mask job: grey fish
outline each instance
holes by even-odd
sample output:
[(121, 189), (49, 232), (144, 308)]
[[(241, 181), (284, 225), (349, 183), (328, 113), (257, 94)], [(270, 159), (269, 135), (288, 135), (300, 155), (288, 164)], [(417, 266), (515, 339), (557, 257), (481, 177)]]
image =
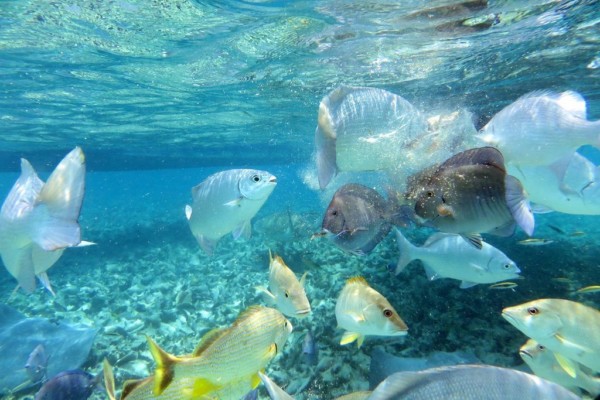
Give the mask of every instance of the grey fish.
[(561, 386), (533, 375), (510, 369), (486, 365), (459, 365), (447, 367), (440, 367), (417, 372), (402, 372), (394, 374), (385, 379), (373, 392), (368, 400), (390, 400), (395, 399), (427, 400), (450, 399), (473, 400), (503, 400), (508, 399), (531, 400), (574, 400), (580, 398)]
[(49, 357), (45, 352), (45, 348), (43, 344), (38, 344), (34, 349), (29, 356), (25, 365), (26, 372), (31, 382), (36, 383), (41, 381), (46, 378), (47, 365)]
[(80, 370), (68, 370), (60, 373), (45, 383), (35, 395), (34, 400), (86, 400), (93, 392), (97, 384), (96, 378), (87, 372)]
[(193, 204), (186, 206), (185, 211), (191, 230), (203, 250), (211, 256), (219, 239), (232, 231), (235, 240), (241, 236), (250, 237), (251, 233), (251, 220), (266, 201), (276, 186), (276, 177), (265, 171), (249, 169), (232, 169), (213, 174), (192, 189)]
[(318, 362), (318, 347), (317, 342), (314, 337), (310, 329), (308, 329), (305, 335), (302, 347), (302, 352), (304, 357), (308, 364), (312, 365), (316, 365)]
[(336, 246), (346, 251), (357, 254), (369, 253), (390, 231), (392, 224), (404, 225), (400, 213), (396, 213), (392, 201), (388, 201), (374, 189), (358, 184), (346, 184), (336, 191), (326, 211), (322, 224), (322, 230)]
[(426, 223), (444, 232), (461, 234), (466, 236), (485, 232), (505, 236), (513, 234), (518, 224), (530, 237), (534, 228), (534, 218), (529, 203), (525, 197), (523, 188), (519, 181), (506, 173), (503, 156), (498, 150), (488, 147), (468, 150), (457, 154), (438, 166), (434, 166), (412, 177), (409, 181), (408, 199), (414, 201), (414, 209), (416, 216)]

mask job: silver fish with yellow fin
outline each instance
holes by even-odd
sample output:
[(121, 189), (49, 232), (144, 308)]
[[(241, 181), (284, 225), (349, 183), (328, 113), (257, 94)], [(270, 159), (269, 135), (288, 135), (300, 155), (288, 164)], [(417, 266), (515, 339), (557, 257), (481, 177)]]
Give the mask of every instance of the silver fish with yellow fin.
[(595, 398), (600, 392), (600, 378), (594, 378), (583, 371), (579, 363), (573, 362), (575, 368), (575, 378), (568, 374), (558, 362), (553, 352), (537, 342), (531, 338), (519, 349), (519, 354), (523, 360), (537, 376), (555, 382), (581, 396), (581, 387)]
[(600, 372), (600, 311), (580, 303), (562, 299), (538, 299), (516, 306), (505, 308), (502, 312), (502, 316), (512, 325), (528, 336), (555, 353), (558, 363), (573, 377), (575, 368), (570, 360), (576, 361), (589, 368), (596, 373)]
[(292, 325), (278, 310), (260, 306), (251, 306), (239, 315), (231, 327), (211, 331), (204, 336), (197, 348), (191, 356), (178, 357), (167, 353), (148, 337), (150, 349), (157, 365), (154, 376), (154, 386), (153, 393), (157, 396), (182, 379), (195, 378), (191, 397), (209, 396), (221, 390), (226, 391), (232, 396), (240, 398), (259, 384), (260, 380), (257, 374), (281, 351), (292, 330)]
[(359, 348), (362, 344), (366, 335), (389, 336), (403, 336), (407, 334), (408, 328), (399, 315), (386, 298), (370, 286), (363, 277), (354, 277), (347, 281), (337, 300), (335, 312), (338, 327), (346, 330), (339, 344), (345, 345), (356, 341)]
[(92, 243), (82, 242), (78, 220), (85, 190), (85, 158), (81, 148), (76, 147), (62, 159), (45, 183), (40, 179), (31, 165), (27, 160), (21, 158), (21, 174), (9, 193), (0, 211), (0, 255), (7, 270), (18, 282), (19, 287), (30, 293), (36, 289), (36, 276), (48, 291), (54, 294), (46, 272), (61, 256), (65, 248), (88, 245)]
[(293, 271), (288, 267), (280, 256), (276, 255), (274, 256), (269, 252), (270, 261), (269, 270), (269, 287), (270, 291), (263, 287), (258, 287), (266, 296), (269, 302), (273, 303), (284, 315), (291, 317), (303, 318), (309, 315), (311, 311), (311, 307), (304, 288), (307, 273), (304, 274), (299, 281)]

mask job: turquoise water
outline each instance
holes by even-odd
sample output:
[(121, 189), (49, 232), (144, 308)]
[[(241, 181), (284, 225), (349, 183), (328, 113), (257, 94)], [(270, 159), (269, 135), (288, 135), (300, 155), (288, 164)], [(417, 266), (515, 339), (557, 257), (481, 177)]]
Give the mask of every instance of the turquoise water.
[[(300, 399), (328, 399), (357, 390), (368, 390), (371, 354), (376, 347), (402, 357), (426, 357), (434, 351), (469, 351), (484, 363), (515, 368), (522, 364), (517, 351), (527, 338), (499, 316), (502, 308), (542, 297), (568, 298), (599, 308), (600, 294), (572, 295), (574, 289), (600, 283), (598, 217), (556, 213), (536, 215), (536, 237), (554, 240), (550, 245), (535, 247), (516, 244), (527, 236), (520, 231), (512, 238), (485, 237), (517, 262), (524, 277), (514, 290), (490, 290), (486, 284), (462, 291), (454, 279), (429, 282), (417, 262), (396, 277), (387, 270), (400, 256), (391, 234), (370, 254), (362, 257), (344, 253), (324, 238), (310, 239), (321, 227), (322, 217), (333, 192), (319, 193), (315, 181), (314, 136), (320, 100), (340, 84), (378, 87), (403, 96), (421, 110), (469, 109), (479, 129), (501, 108), (533, 89), (576, 90), (586, 98), (589, 120), (600, 120), (600, 5), (594, 1), (549, 2), (545, 1), (394, 2), (374, 1), (114, 1), (74, 0), (67, 2), (5, 0), (0, 5), (0, 197), (4, 198), (19, 175), (19, 158), (28, 158), (43, 180), (67, 152), (80, 145), (87, 157), (86, 191), (80, 221), (83, 238), (96, 246), (68, 249), (48, 273), (57, 295), (53, 297), (40, 287), (32, 294), (12, 293), (16, 281), (2, 268), (0, 272), (0, 299), (28, 316), (92, 326), (100, 330), (83, 369), (98, 374), (105, 356), (115, 366), (117, 389), (128, 379), (147, 377), (155, 368), (144, 335), (149, 335), (171, 354), (191, 353), (204, 333), (215, 327), (230, 325), (241, 310), (263, 301), (254, 288), (268, 283), (269, 249), (281, 255), (298, 276), (308, 271), (307, 292), (313, 308), (312, 318), (292, 321), (295, 329), (282, 354), (270, 363), (266, 373)], [(191, 203), (191, 188), (212, 173), (229, 168), (256, 168), (268, 170), (279, 178), (274, 192), (253, 220), (254, 232), (249, 240), (234, 241), (229, 235), (220, 240), (214, 257), (202, 253), (185, 220), (184, 206)], [(347, 278), (361, 274), (392, 303), (410, 329), (406, 339), (368, 338), (362, 347), (340, 346), (334, 313), (336, 299)], [(317, 334), (320, 355), (318, 366), (308, 365), (302, 355), (302, 341), (308, 328)], [(407, 228), (406, 236), (421, 244), (432, 231)], [(355, 175), (356, 181), (381, 183), (379, 176)], [(597, 149), (587, 148), (582, 151), (600, 165)], [(15, 398), (33, 398), (35, 389), (15, 394)]]

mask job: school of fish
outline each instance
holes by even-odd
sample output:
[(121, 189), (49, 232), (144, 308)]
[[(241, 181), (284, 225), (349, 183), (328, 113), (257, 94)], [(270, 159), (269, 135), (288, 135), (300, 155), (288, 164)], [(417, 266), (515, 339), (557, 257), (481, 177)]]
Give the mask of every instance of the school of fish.
[[(315, 136), (315, 160), (320, 189), (335, 188), (338, 175), (372, 169), (390, 177), (386, 197), (360, 181), (339, 185), (323, 213), (321, 228), (312, 238), (323, 236), (350, 257), (370, 254), (393, 229), (400, 254), (393, 272), (399, 276), (414, 259), (422, 262), (429, 280), (444, 278), (458, 280), (462, 289), (485, 283), (492, 289), (515, 289), (521, 270), (505, 253), (483, 240), (482, 235), (512, 236), (518, 227), (530, 237), (534, 232), (536, 212), (554, 211), (577, 214), (600, 215), (599, 168), (577, 151), (581, 145), (600, 146), (600, 121), (587, 121), (585, 100), (577, 92), (538, 91), (525, 95), (499, 112), (478, 132), (439, 121), (463, 121), (459, 117), (429, 116), (398, 95), (378, 88), (340, 86), (324, 97), (319, 106)], [(600, 396), (600, 310), (568, 299), (533, 299), (527, 303), (498, 310), (498, 314), (530, 339), (518, 352), (535, 375), (511, 369), (485, 365), (458, 365), (392, 374), (371, 391), (347, 394), (344, 399), (505, 399), (571, 399)], [(177, 356), (159, 346), (160, 338), (146, 338), (156, 366), (152, 375), (124, 383), (119, 399), (224, 399), (257, 398), (257, 388), (262, 382), (272, 399), (293, 399), (265, 374), (265, 369), (284, 350), (293, 328), (287, 317), (311, 320), (313, 311), (306, 287), (307, 273), (299, 279), (280, 256), (269, 253), (268, 286), (257, 286), (268, 306), (252, 305), (243, 310), (228, 328), (216, 327), (203, 336), (195, 351)], [(21, 159), (21, 173), (0, 209), (0, 255), (6, 268), (25, 292), (34, 292), (37, 278), (54, 295), (47, 273), (67, 248), (94, 244), (82, 240), (78, 221), (85, 190), (85, 156), (78, 146), (65, 156), (44, 183), (27, 160)], [(231, 233), (235, 239), (251, 237), (252, 220), (276, 188), (278, 178), (266, 171), (250, 169), (229, 169), (210, 175), (192, 189), (192, 203), (184, 208), (189, 227), (202, 250), (210, 256), (218, 249), (220, 238)], [(383, 295), (362, 276), (348, 278), (334, 303), (340, 346), (388, 337), (394, 340), (409, 335), (409, 325)], [(65, 371), (53, 377), (46, 376), (47, 355), (42, 344), (33, 350), (25, 367), (31, 383), (43, 384), (34, 399), (87, 399), (103, 379), (109, 400), (118, 398), (112, 368), (105, 359), (102, 378), (79, 370)], [(301, 352), (316, 365), (318, 342), (309, 328), (305, 334)], [(406, 236), (421, 228), (437, 230), (421, 245), (414, 245)], [(518, 242), (527, 246), (552, 245), (550, 240), (531, 238)], [(579, 294), (597, 292), (597, 284), (580, 289)]]

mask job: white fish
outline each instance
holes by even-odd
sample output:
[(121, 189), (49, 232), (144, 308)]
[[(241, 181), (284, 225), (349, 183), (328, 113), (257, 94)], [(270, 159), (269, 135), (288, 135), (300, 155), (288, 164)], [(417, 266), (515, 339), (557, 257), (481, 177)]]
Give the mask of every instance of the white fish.
[(576, 400), (580, 398), (559, 385), (530, 374), (510, 369), (486, 365), (456, 365), (430, 369), (414, 372), (401, 372), (393, 374), (387, 378), (375, 388), (368, 400), (396, 400), (400, 399), (423, 400), (457, 399), (466, 400), (506, 400), (510, 399), (529, 400)]
[(510, 174), (518, 178), (528, 194), (529, 200), (537, 205), (534, 210), (545, 209), (569, 214), (588, 215), (600, 215), (600, 168), (578, 152), (574, 153), (558, 160), (551, 164), (538, 166), (522, 165), (516, 166), (508, 164), (507, 168)]
[(192, 189), (193, 205), (186, 205), (185, 212), (192, 232), (203, 250), (211, 256), (219, 239), (232, 231), (235, 239), (241, 236), (250, 237), (251, 231), (251, 220), (256, 214), (266, 201), (276, 186), (276, 177), (265, 171), (249, 169), (232, 169), (213, 174)]
[(335, 313), (338, 327), (346, 330), (340, 342), (343, 345), (356, 341), (359, 348), (362, 344), (366, 335), (389, 336), (403, 336), (407, 334), (408, 328), (397, 312), (383, 295), (371, 288), (365, 279), (361, 277), (349, 278), (337, 299)]
[(26, 159), (21, 159), (21, 174), (8, 195), (0, 212), (0, 253), (3, 262), (8, 271), (26, 292), (33, 292), (35, 288), (35, 277), (37, 276), (45, 287), (54, 295), (46, 272), (60, 257), (65, 248), (92, 244), (81, 240), (78, 220), (85, 189), (85, 158), (81, 148), (77, 147), (63, 158), (45, 184), (37, 175), (30, 163)]
[(596, 373), (600, 372), (600, 312), (594, 308), (573, 301), (561, 299), (538, 299), (516, 306), (505, 308), (502, 312), (502, 316), (511, 324), (525, 334), (550, 350), (557, 355), (557, 360), (566, 371), (572, 376), (575, 369), (569, 360), (576, 361), (589, 368)]
[(566, 372), (557, 360), (555, 354), (544, 346), (539, 344), (534, 339), (530, 339), (520, 348), (519, 353), (524, 362), (528, 365), (537, 376), (557, 383), (567, 388), (575, 393), (580, 394), (580, 387), (585, 390), (595, 398), (600, 392), (600, 378), (595, 378), (582, 371), (580, 364), (575, 362), (571, 363), (575, 368), (575, 377), (573, 377)]
[(580, 94), (573, 91), (567, 91), (560, 93), (549, 91), (534, 91), (523, 96), (497, 113), (479, 133), (479, 138), (487, 144), (498, 148), (504, 156), (507, 163), (511, 162), (517, 165), (547, 165), (571, 154), (581, 146), (587, 144), (600, 145), (600, 121), (587, 121), (586, 101)]
[(269, 287), (270, 291), (262, 287), (258, 287), (267, 297), (284, 315), (299, 318), (303, 318), (309, 315), (311, 311), (311, 307), (305, 292), (304, 285), (306, 277), (306, 272), (299, 281), (292, 270), (286, 265), (281, 257), (276, 255), (274, 257), (269, 253), (270, 258), (269, 275)]
[(448, 278), (462, 280), (460, 288), (466, 288), (483, 283), (493, 283), (515, 278), (519, 276), (520, 270), (515, 263), (501, 251), (487, 243), (482, 242), (482, 248), (478, 249), (463, 237), (456, 234), (436, 233), (429, 237), (423, 246), (417, 247), (412, 244), (396, 229), (396, 237), (401, 254), (396, 269), (396, 274), (400, 273), (411, 261), (418, 259), (423, 263), (429, 279)]

